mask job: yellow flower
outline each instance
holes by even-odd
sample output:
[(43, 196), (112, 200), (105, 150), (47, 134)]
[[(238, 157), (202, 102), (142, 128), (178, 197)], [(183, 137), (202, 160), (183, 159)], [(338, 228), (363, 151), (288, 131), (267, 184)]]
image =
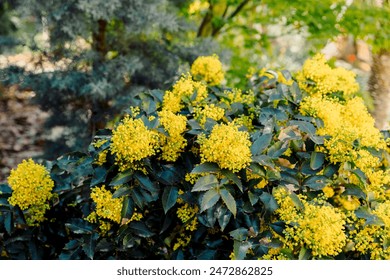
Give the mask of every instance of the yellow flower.
[(244, 93), (241, 89), (234, 88), (233, 90), (225, 90), (224, 92), (225, 96), (226, 94), (227, 100), (225, 99), (222, 101), (228, 105), (230, 105), (234, 103), (240, 103), (248, 105), (253, 104), (255, 101), (255, 96), (253, 91), (249, 91)]
[(100, 187), (94, 187), (91, 192), (91, 198), (96, 204), (96, 214), (98, 217), (108, 219), (115, 222), (119, 224), (121, 221), (121, 214), (123, 199), (123, 197), (117, 198), (112, 198), (112, 194), (108, 189), (107, 191), (104, 185)]
[(11, 170), (11, 174), (8, 178), (8, 183), (12, 190), (12, 195), (8, 200), (11, 205), (18, 206), (23, 210), (27, 210), (27, 223), (30, 225), (35, 225), (44, 220), (44, 215), (47, 209), (49, 209), (49, 200), (53, 197), (52, 190), (54, 186), (54, 182), (50, 177), (49, 173), (44, 166), (36, 163), (31, 159), (24, 160), (18, 165), (16, 169)]
[(180, 154), (186, 146), (187, 142), (183, 135), (186, 129), (187, 120), (185, 116), (175, 115), (172, 111), (164, 110), (158, 113), (160, 121), (165, 130), (168, 132), (169, 136), (166, 136), (162, 134), (160, 136), (161, 146), (161, 150), (162, 154), (161, 158), (168, 161), (176, 161)]
[(239, 131), (237, 126), (232, 123), (227, 124), (219, 124), (214, 126), (209, 137), (207, 139), (204, 135), (198, 136), (198, 141), (200, 144), (200, 150), (201, 162), (213, 162), (218, 164), (221, 168), (225, 168), (236, 172), (248, 166), (251, 161), (251, 154), (250, 149), (251, 143), (249, 139), (249, 133), (245, 131)]
[(213, 120), (217, 121), (221, 120), (224, 116), (225, 112), (224, 109), (219, 107), (214, 104), (209, 104), (211, 105), (205, 104), (207, 105), (195, 107), (194, 109), (195, 117), (199, 122), (203, 126), (206, 122), (207, 118), (213, 119)]
[(333, 188), (331, 186), (327, 186), (323, 188), (322, 191), (324, 192), (325, 196), (329, 198), (333, 197), (335, 193)]
[[(174, 113), (179, 112), (184, 106), (183, 101), (196, 105), (202, 102), (208, 95), (206, 86), (200, 82), (193, 81), (192, 76), (188, 74), (189, 75), (184, 75), (173, 85), (173, 89), (170, 91), (166, 91), (163, 98), (163, 110), (168, 110)], [(190, 101), (193, 97), (193, 101), (191, 103)]]
[(298, 72), (296, 76), (299, 86), (310, 94), (319, 95), (327, 95), (335, 93), (342, 92), (347, 99), (359, 90), (359, 86), (355, 79), (355, 75), (354, 73), (343, 68), (331, 68), (328, 64), (323, 54), (316, 54), (313, 58), (306, 60), (301, 71)]
[(155, 132), (150, 130), (146, 127), (141, 119), (134, 119), (126, 116), (113, 132), (112, 138), (111, 151), (115, 155), (115, 159), (120, 171), (130, 168), (134, 162), (139, 161), (146, 157), (154, 155), (158, 149), (158, 134)]
[(211, 56), (201, 56), (196, 59), (193, 63), (191, 67), (191, 74), (198, 80), (203, 80), (207, 82), (211, 86), (222, 84), (221, 83), (224, 78), (224, 73), (222, 68), (222, 64), (217, 55)]

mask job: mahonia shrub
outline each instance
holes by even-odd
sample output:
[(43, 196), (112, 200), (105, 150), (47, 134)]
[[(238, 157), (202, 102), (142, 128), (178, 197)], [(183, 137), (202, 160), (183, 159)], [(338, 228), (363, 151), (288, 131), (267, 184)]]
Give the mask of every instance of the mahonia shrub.
[(341, 68), (332, 68), (320, 54), (307, 61), (294, 77), (288, 71), (258, 70), (248, 75), (248, 88), (229, 88), (221, 85), (224, 81), (223, 67), (216, 56), (200, 57), (193, 64), (189, 73), (184, 73), (167, 91), (155, 90), (139, 93), (113, 128), (99, 131), (86, 153), (76, 152), (64, 155), (44, 167), (29, 160), (22, 163), (12, 172), (7, 184), (1, 185), (0, 201), (1, 257), (12, 259), (286, 259), (390, 259), (390, 209), (389, 132), (376, 130), (372, 119), (358, 94), (358, 87), (353, 73)]

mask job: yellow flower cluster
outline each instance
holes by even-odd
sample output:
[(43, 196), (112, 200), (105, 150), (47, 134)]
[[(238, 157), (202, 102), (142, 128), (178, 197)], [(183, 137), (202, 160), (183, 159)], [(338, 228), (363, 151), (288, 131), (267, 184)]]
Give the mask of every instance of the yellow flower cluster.
[(239, 131), (237, 126), (232, 123), (227, 124), (219, 124), (214, 126), (209, 137), (207, 139), (205, 135), (201, 135), (197, 138), (200, 144), (200, 150), (201, 162), (213, 162), (218, 164), (222, 168), (228, 169), (234, 172), (236, 172), (248, 166), (251, 161), (251, 153), (250, 151), (251, 143), (249, 139), (249, 133), (245, 131)]
[(192, 207), (187, 203), (177, 209), (177, 216), (182, 222), (185, 226), (185, 229), (191, 231), (195, 231), (197, 227), (198, 223), (196, 215), (199, 211), (198, 207), (196, 205)]
[(207, 105), (195, 107), (194, 109), (195, 119), (198, 120), (201, 125), (205, 125), (207, 118), (213, 119), (213, 120), (217, 121), (221, 120), (224, 116), (225, 112), (224, 109), (219, 107), (214, 104), (209, 104), (211, 105), (205, 104)]
[(162, 110), (164, 111), (159, 112), (160, 122), (169, 135), (168, 137), (160, 133), (161, 149), (162, 154), (161, 157), (162, 159), (168, 161), (176, 161), (180, 154), (186, 146), (187, 142), (183, 135), (186, 130), (187, 120), (185, 116), (177, 115), (172, 112), (167, 110)]
[(376, 225), (365, 225), (365, 221), (362, 219), (358, 220), (355, 216), (354, 224), (357, 229), (353, 231), (350, 238), (354, 247), (352, 249), (363, 254), (369, 254), (371, 259), (376, 260), (390, 260), (390, 247), (386, 245), (386, 244), (390, 238), (390, 201), (386, 201), (378, 204), (372, 213), (380, 218), (384, 222), (384, 226)]
[(328, 64), (324, 55), (322, 54), (316, 54), (313, 58), (306, 60), (301, 71), (297, 72), (296, 78), (301, 89), (303, 89), (311, 94), (324, 95), (341, 92), (347, 97), (355, 93), (359, 90), (359, 86), (355, 79), (355, 74), (352, 72), (340, 67), (335, 68), (331, 68)]
[(321, 204), (321, 199), (317, 200), (315, 204), (308, 202), (304, 196), (299, 196), (303, 205), (303, 209), (296, 207), (288, 194), (287, 190), (281, 188), (274, 191), (274, 196), (280, 207), (274, 212), (279, 216), (281, 220), (286, 222), (286, 227), (284, 231), (285, 236), (281, 240), (287, 248), (293, 249), (305, 247), (311, 249), (313, 257), (334, 256), (338, 255), (342, 250), (346, 243), (347, 238), (345, 232), (345, 216), (333, 207), (329, 205)]
[(40, 222), (44, 221), (44, 215), (47, 209), (49, 209), (49, 200), (53, 197), (52, 190), (54, 186), (54, 182), (50, 177), (49, 173), (44, 166), (36, 163), (31, 159), (24, 160), (18, 165), (16, 169), (11, 170), (10, 176), (8, 178), (8, 183), (12, 190), (12, 195), (8, 200), (10, 204), (14, 206), (18, 205), (23, 210), (27, 210), (27, 223), (30, 225), (36, 225)]
[(181, 247), (183, 247), (182, 248), (187, 246), (191, 240), (191, 236), (190, 235), (186, 235), (186, 233), (182, 232), (184, 233), (180, 233), (180, 235), (177, 239), (175, 244), (174, 245), (173, 250), (175, 251)]
[(379, 130), (375, 128), (373, 119), (367, 110), (361, 98), (355, 97), (341, 104), (337, 100), (318, 96), (311, 96), (304, 99), (300, 106), (300, 110), (302, 114), (320, 118), (323, 122), (323, 126), (317, 129), (317, 135), (330, 136), (330, 138), (325, 140), (323, 152), (327, 153), (331, 162), (336, 163), (352, 162), (365, 173), (369, 180), (368, 191), (374, 192), (377, 197), (384, 194), (383, 186), (390, 182), (390, 170), (385, 171), (378, 169), (382, 164), (381, 160), (366, 149), (370, 148), (378, 151), (386, 149), (386, 142)]
[(195, 79), (200, 80), (205, 80), (208, 84), (212, 86), (216, 85), (220, 85), (224, 77), (224, 73), (222, 68), (222, 64), (217, 55), (211, 56), (201, 56), (196, 59), (193, 63), (191, 67), (191, 73)]
[(123, 197), (117, 198), (112, 198), (112, 194), (108, 189), (107, 191), (104, 185), (100, 187), (94, 187), (91, 192), (91, 198), (96, 204), (96, 209), (95, 211), (97, 216), (101, 218), (108, 219), (114, 222), (119, 224), (121, 221), (121, 212), (123, 200)]
[(141, 119), (134, 119), (126, 116), (113, 132), (111, 142), (111, 152), (115, 155), (115, 159), (120, 171), (125, 170), (131, 167), (133, 163), (147, 157), (155, 154), (158, 149), (159, 138), (157, 133), (148, 129)]
[(197, 104), (201, 102), (206, 98), (208, 94), (207, 91), (207, 87), (203, 83), (194, 81), (193, 80), (191, 75), (184, 75), (173, 85), (173, 89), (170, 91), (166, 91), (164, 95), (163, 100), (162, 107), (163, 105), (163, 110), (168, 110), (174, 113), (178, 112), (184, 107), (183, 100), (187, 102), (191, 101), (191, 97), (195, 94), (195, 97), (193, 101), (193, 105)]
[(233, 90), (228, 90), (224, 91), (225, 96), (226, 94), (227, 100), (224, 99), (223, 101), (228, 105), (230, 105), (234, 103), (240, 103), (250, 105), (248, 104), (253, 104), (255, 101), (255, 96), (253, 91), (244, 92), (243, 93), (241, 89), (234, 88)]
[(233, 123), (238, 126), (245, 126), (250, 132), (253, 131), (254, 127), (253, 124), (254, 114), (250, 114), (248, 115), (241, 115), (233, 120)]

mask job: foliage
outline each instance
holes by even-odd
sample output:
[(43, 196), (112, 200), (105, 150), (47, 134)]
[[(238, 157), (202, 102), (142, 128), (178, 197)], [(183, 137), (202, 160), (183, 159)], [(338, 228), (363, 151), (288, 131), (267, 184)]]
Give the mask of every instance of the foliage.
[[(205, 79), (214, 71), (205, 70), (197, 72), (197, 82), (189, 72), (181, 78), (168, 90), (141, 91), (132, 101), (125, 117), (112, 128), (99, 131), (86, 153), (73, 152), (45, 164), (55, 185), (49, 208), (45, 214), (45, 220), (36, 225), (28, 225), (25, 220), (26, 210), (10, 204), (9, 199), (15, 191), (12, 183), (1, 185), (0, 245), (1, 257), (12, 259), (277, 259), (389, 259), (390, 213), (389, 134), (383, 135), (374, 128), (372, 120), (357, 97), (338, 91), (323, 92), (326, 81), (313, 81), (306, 75), (308, 67), (295, 79), (286, 71), (259, 70), (250, 78), (246, 89), (234, 89), (206, 83)], [(166, 101), (172, 97), (172, 91), (178, 96), (179, 108)], [(301, 91), (299, 84), (306, 85)], [(25, 172), (26, 179), (32, 176)], [(310, 60), (307, 65), (316, 64)]]
[[(22, 42), (39, 58), (35, 69), (30, 69), (11, 66), (3, 70), (3, 81), (5, 85), (17, 84), (21, 89), (32, 90), (36, 94), (34, 101), (51, 114), (46, 123), (46, 129), (48, 133), (45, 158), (54, 159), (59, 155), (76, 149), (86, 151), (87, 147), (96, 131), (105, 127), (107, 123), (121, 112), (135, 93), (145, 89), (166, 88), (176, 76), (179, 66), (185, 67), (199, 55), (217, 51), (217, 46), (209, 40), (187, 40), (187, 35), (193, 28), (179, 13), (175, 3), (170, 1), (111, 1), (91, 0), (63, 1), (30, 0), (16, 1), (19, 5), (15, 5), (14, 14), (22, 18), (31, 18), (35, 20), (29, 26), (35, 26), (36, 30)], [(48, 34), (48, 39), (43, 41), (39, 34)], [(41, 64), (47, 65), (41, 68)]]

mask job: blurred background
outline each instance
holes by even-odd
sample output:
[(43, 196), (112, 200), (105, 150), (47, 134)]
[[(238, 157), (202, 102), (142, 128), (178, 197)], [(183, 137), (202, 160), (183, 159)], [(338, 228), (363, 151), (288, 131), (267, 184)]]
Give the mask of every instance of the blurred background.
[(332, 65), (341, 66), (354, 71), (361, 86), (360, 92), (375, 120), (377, 128), (384, 130), (389, 129), (390, 102), (390, 0), (228, 0), (68, 0), (0, 0), (0, 183), (5, 181), (11, 169), (25, 158), (45, 159), (50, 160), (70, 151), (84, 151), (97, 131), (112, 126), (123, 110), (128, 108), (135, 93), (158, 88), (167, 89), (180, 74), (189, 70), (189, 66), (198, 56), (217, 54), (223, 62), (227, 72), (225, 85), (231, 87), (245, 87), (247, 73), (264, 68), (287, 69), (293, 73), (301, 67), (305, 59), (318, 52), (324, 53)]

